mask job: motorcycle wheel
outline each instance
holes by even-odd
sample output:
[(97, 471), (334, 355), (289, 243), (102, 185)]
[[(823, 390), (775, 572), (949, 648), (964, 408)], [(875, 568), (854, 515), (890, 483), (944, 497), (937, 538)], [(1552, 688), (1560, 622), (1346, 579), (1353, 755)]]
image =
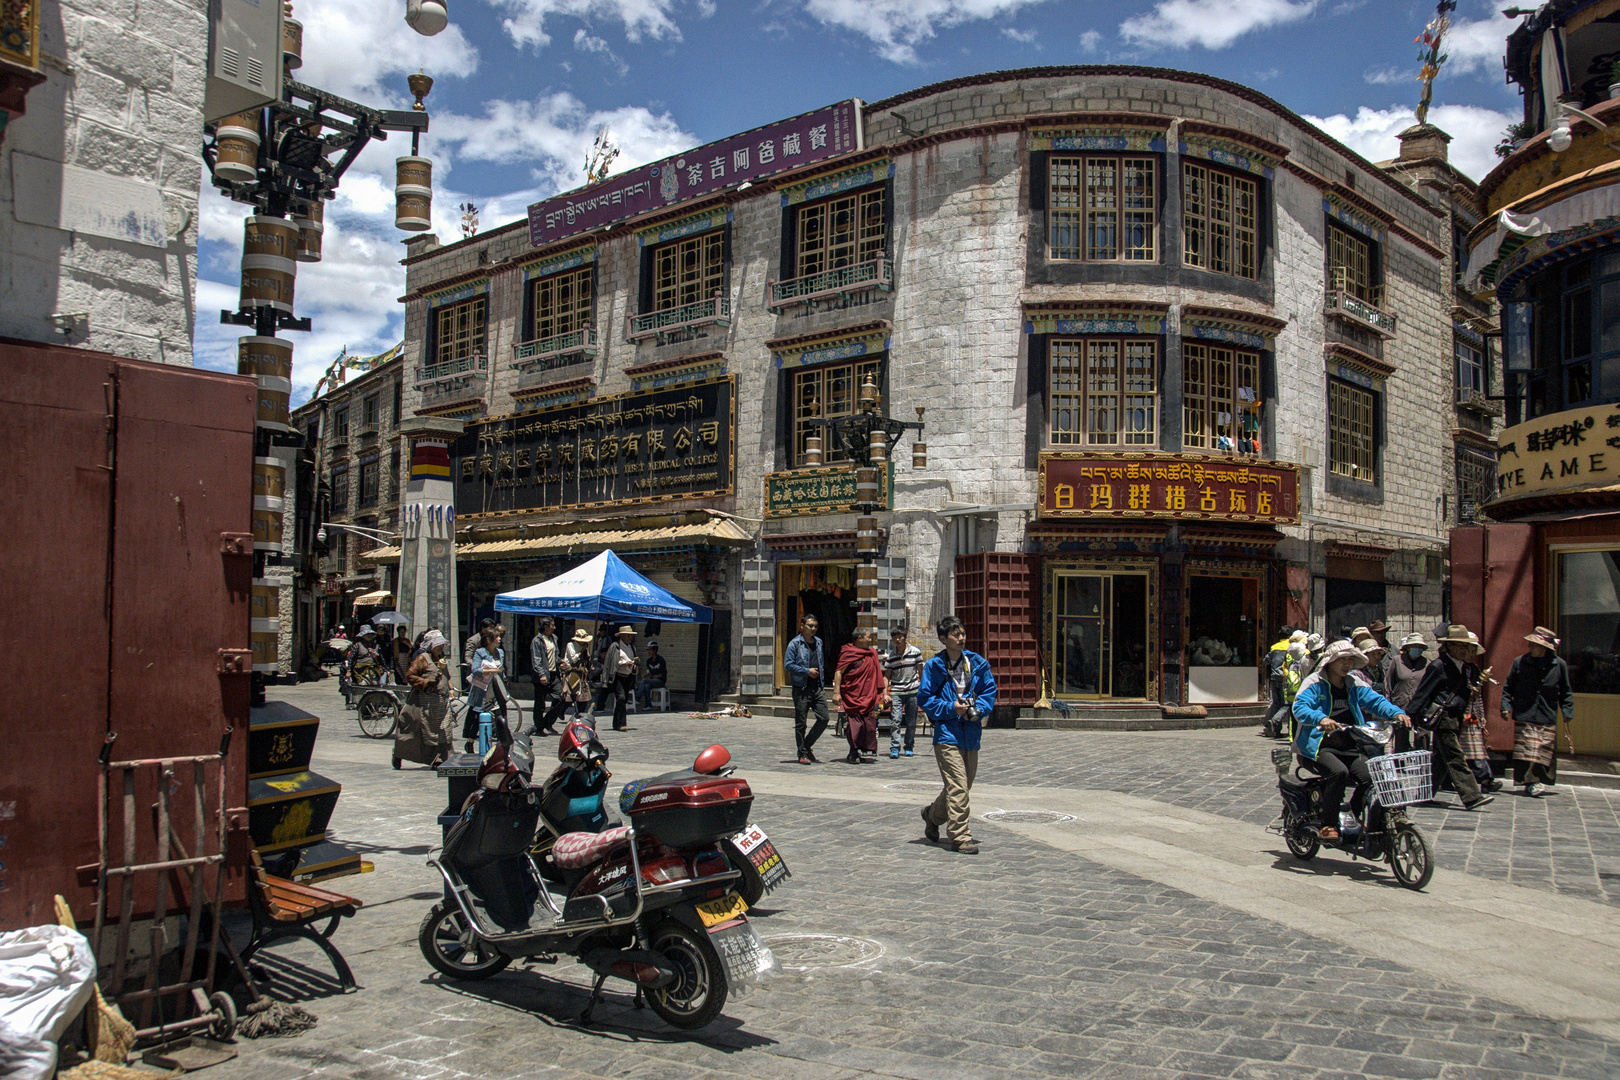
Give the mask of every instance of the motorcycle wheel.
[(1388, 839), (1389, 852), (1388, 861), (1394, 875), (1401, 885), (1414, 891), (1423, 889), (1431, 880), (1434, 869), (1432, 850), (1426, 838), (1415, 825), (1403, 824), (1397, 826)]
[(729, 839), (723, 842), (724, 851), (732, 866), (740, 872), (741, 876), (735, 884), (737, 891), (750, 908), (756, 905), (765, 894), (765, 884), (762, 877), (747, 856), (738, 849)]
[(1285, 835), (1286, 844), (1291, 854), (1301, 861), (1311, 861), (1318, 854), (1321, 844), (1319, 836), (1309, 826), (1302, 825), (1289, 828)]
[(652, 934), (651, 951), (662, 956), (678, 975), (670, 986), (647, 991), (647, 1001), (655, 1013), (672, 1026), (684, 1030), (701, 1028), (712, 1022), (722, 1012), (728, 993), (725, 972), (718, 954), (706, 936), (672, 920), (657, 925)]
[(364, 734), (373, 739), (383, 738), (393, 733), (398, 721), (400, 709), (398, 700), (388, 691), (373, 690), (362, 694), (357, 707), (359, 726)]
[(431, 909), (420, 925), (418, 940), (420, 949), (431, 966), (445, 976), (462, 981), (474, 981), (491, 977), (506, 968), (512, 960), (509, 956), (496, 952), (492, 947), (466, 934), (465, 920), (459, 910), (440, 902)]

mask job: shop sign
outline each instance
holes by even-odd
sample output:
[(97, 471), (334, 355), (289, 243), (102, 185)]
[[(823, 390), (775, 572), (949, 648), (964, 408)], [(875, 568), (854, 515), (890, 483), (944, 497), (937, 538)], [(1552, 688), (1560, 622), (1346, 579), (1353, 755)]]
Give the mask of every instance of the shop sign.
[(322, 589), (323, 594), (329, 596), (341, 596), (344, 592), (344, 587), (342, 581), (336, 578), (329, 578), (323, 582)]
[(1040, 455), (1040, 499), (1038, 513), (1041, 518), (1152, 518), (1288, 524), (1298, 523), (1298, 467), (1292, 463), (1256, 460), (1223, 455), (1153, 453), (1115, 454), (1088, 452), (1047, 452)]
[(1494, 503), (1579, 489), (1620, 485), (1620, 405), (1610, 404), (1577, 409), (1543, 416), (1503, 430), (1497, 438), (1497, 491)]
[[(820, 468), (802, 469), (767, 474), (765, 478), (765, 515), (766, 519), (856, 512), (855, 500), (856, 496), (855, 465), (841, 465)], [(879, 495), (881, 508), (892, 509), (893, 461), (879, 473)]]
[(745, 132), (654, 163), (619, 173), (596, 185), (559, 195), (528, 207), (531, 246), (546, 246), (566, 237), (678, 203), (861, 149), (859, 103), (853, 99)]
[(734, 489), (735, 377), (730, 375), (653, 391), (629, 393), (496, 418), (470, 426), (451, 448), (456, 516), (527, 510), (551, 510), (644, 504), (679, 499), (728, 496)]

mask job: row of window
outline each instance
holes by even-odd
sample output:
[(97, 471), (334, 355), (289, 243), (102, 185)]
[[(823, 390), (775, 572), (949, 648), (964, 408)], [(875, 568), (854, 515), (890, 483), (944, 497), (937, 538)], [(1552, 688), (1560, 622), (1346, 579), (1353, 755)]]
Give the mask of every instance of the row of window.
[[(380, 424), (381, 391), (366, 396), (361, 400), (359, 414), (360, 430), (375, 430)], [(345, 405), (334, 410), (332, 414), (333, 437), (346, 439), (350, 434), (352, 406)], [(396, 381), (393, 386), (392, 412), (393, 424), (397, 428), (402, 420), (402, 382)]]
[[(360, 463), (358, 471), (357, 506), (361, 509), (377, 506), (382, 490), (382, 476), (380, 460), (373, 458)], [(348, 511), (350, 491), (350, 467), (346, 461), (332, 465), (330, 476), (331, 508), (334, 513), (344, 513)], [(403, 487), (400, 475), (402, 457), (400, 447), (395, 447), (391, 452), (389, 462), (389, 475), (394, 478), (394, 494), (397, 499)]]

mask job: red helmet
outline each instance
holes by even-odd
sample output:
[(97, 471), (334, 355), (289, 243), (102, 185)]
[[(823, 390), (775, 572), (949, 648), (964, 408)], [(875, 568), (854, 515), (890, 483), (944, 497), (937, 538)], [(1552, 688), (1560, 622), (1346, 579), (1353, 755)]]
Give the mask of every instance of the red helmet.
[(582, 720), (576, 719), (568, 722), (559, 740), (558, 758), (564, 764), (575, 768), (590, 764), (598, 764), (607, 760), (609, 751), (600, 741), (594, 728)]

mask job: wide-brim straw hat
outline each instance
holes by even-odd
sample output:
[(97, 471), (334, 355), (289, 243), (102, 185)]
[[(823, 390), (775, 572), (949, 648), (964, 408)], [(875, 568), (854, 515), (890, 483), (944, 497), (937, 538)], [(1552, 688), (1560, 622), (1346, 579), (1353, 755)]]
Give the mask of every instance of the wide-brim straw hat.
[(587, 644), (593, 640), (592, 636), (588, 631), (583, 628), (578, 628), (571, 639), (572, 641)]
[(1411, 633), (1401, 640), (1400, 648), (1404, 649), (1415, 646), (1425, 650), (1428, 648), (1427, 643), (1422, 634), (1418, 633)]
[(1359, 639), (1354, 642), (1356, 649), (1371, 657), (1374, 652), (1382, 653), (1388, 651), (1385, 647), (1381, 645), (1373, 638), (1370, 635)]
[(1321, 658), (1319, 667), (1324, 669), (1335, 661), (1347, 657), (1355, 659), (1355, 667), (1365, 666), (1368, 661), (1367, 655), (1348, 641), (1340, 640), (1334, 642), (1326, 648)]
[(1472, 636), (1466, 626), (1462, 624), (1448, 624), (1445, 635), (1437, 637), (1437, 641), (1442, 643), (1477, 644), (1477, 638), (1470, 640)]
[(1322, 649), (1324, 644), (1324, 638), (1319, 634), (1311, 633), (1307, 638), (1306, 642), (1308, 650), (1314, 652)]
[(1469, 630), (1466, 636), (1470, 644), (1472, 644), (1477, 652), (1483, 653), (1484, 649), (1479, 640), (1477, 634)]
[(616, 631), (616, 635), (623, 635), (628, 634), (635, 637), (635, 631), (631, 625), (620, 625)]
[(1548, 627), (1536, 626), (1531, 634), (1525, 636), (1526, 641), (1546, 648), (1550, 651), (1556, 652), (1560, 641)]
[(1368, 625), (1369, 631), (1374, 634), (1381, 632), (1387, 632), (1389, 628), (1388, 624), (1380, 619), (1376, 619)]

